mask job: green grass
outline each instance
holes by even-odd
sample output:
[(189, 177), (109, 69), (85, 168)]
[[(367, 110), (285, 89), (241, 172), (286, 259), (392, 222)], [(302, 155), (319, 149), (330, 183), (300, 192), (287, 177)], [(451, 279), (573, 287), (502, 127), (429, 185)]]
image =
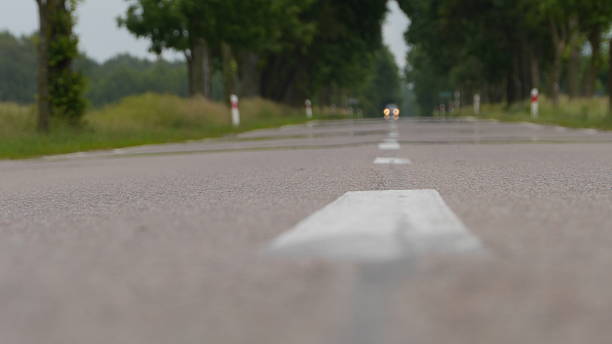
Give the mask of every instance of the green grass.
[[(544, 124), (558, 125), (567, 127), (578, 128), (593, 128), (607, 130), (612, 130), (612, 116), (608, 116), (608, 102), (606, 98), (596, 98), (570, 99), (566, 97), (562, 97), (557, 108), (555, 108), (550, 100), (545, 98), (540, 100), (540, 109), (538, 118), (532, 118), (530, 114), (530, 107), (529, 102), (525, 102), (508, 107), (502, 104), (483, 104), (481, 107), (481, 114), (475, 117), (483, 118), (494, 119), (502, 121), (516, 122), (525, 121)], [(462, 108), (461, 115), (469, 115), (474, 116), (472, 108)]]
[(216, 103), (202, 99), (185, 99), (169, 95), (147, 94), (126, 98), (119, 103), (86, 114), (82, 128), (55, 126), (49, 134), (40, 134), (35, 129), (35, 108), (11, 104), (0, 104), (0, 158), (18, 159), (47, 155), (125, 147), (148, 144), (165, 143), (222, 136), (256, 129), (276, 127), (289, 124), (303, 123), (307, 121), (302, 111), (260, 99), (246, 99), (241, 102), (241, 125), (238, 129), (231, 126), (229, 110), (224, 104)]

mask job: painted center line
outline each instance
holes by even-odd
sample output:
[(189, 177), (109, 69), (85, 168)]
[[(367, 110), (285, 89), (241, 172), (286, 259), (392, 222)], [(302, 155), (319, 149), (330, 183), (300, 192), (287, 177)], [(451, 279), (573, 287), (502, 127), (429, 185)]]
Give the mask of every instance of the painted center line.
[(268, 248), (268, 252), (274, 254), (355, 261), (387, 261), (405, 258), (412, 258), (429, 253), (461, 253), (481, 249), (480, 240), (472, 235), (448, 207), (436, 190), (389, 190), (387, 191), (371, 191), (349, 192), (305, 219), (289, 231), (276, 238)]
[(374, 160), (374, 164), (383, 164), (402, 165), (406, 165), (411, 163), (410, 159), (405, 159), (389, 157), (378, 157)]
[(400, 148), (400, 144), (397, 142), (383, 142), (378, 145), (378, 148), (381, 150), (399, 150)]

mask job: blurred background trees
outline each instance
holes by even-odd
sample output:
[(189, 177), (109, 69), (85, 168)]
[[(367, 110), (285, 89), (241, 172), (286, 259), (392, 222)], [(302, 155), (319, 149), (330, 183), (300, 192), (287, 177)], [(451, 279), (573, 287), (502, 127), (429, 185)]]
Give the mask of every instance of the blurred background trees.
[[(100, 64), (83, 55), (75, 56), (76, 37), (66, 30), (63, 49), (71, 56), (60, 65), (69, 66), (65, 71), (82, 73), (87, 80), (86, 99), (95, 107), (115, 102), (125, 96), (147, 92), (167, 93), (183, 96), (199, 96), (227, 102), (229, 94), (235, 93), (242, 97), (259, 97), (301, 107), (307, 98), (322, 106), (337, 106), (367, 115), (376, 115), (384, 104), (397, 103), (406, 112), (429, 115), (442, 104), (454, 105), (458, 94), (462, 104), (469, 104), (474, 94), (479, 93), (483, 102), (513, 104), (527, 100), (532, 88), (538, 88), (556, 104), (562, 94), (572, 98), (612, 95), (610, 62), (612, 13), (612, 3), (608, 0), (435, 0), (399, 0), (400, 7), (412, 20), (405, 37), (410, 46), (406, 70), (400, 71), (382, 41), (381, 29), (387, 10), (387, 0), (126, 0), (130, 8), (117, 22), (135, 35), (148, 40), (151, 51), (161, 56), (162, 52), (171, 50), (183, 54), (184, 61), (145, 60), (122, 54)], [(0, 32), (0, 101), (31, 103), (38, 99), (34, 68), (38, 36), (17, 37)], [(53, 96), (54, 106), (63, 113), (81, 113), (84, 107), (76, 91), (73, 97)], [(72, 0), (53, 0), (62, 4), (70, 25), (76, 1)], [(69, 74), (76, 78), (66, 84), (81, 85), (77, 74)]]
[[(306, 99), (312, 99), (315, 105), (351, 109), (357, 113), (376, 115), (386, 103), (402, 104), (403, 92), (407, 91), (394, 60), (382, 41), (382, 26), (387, 10), (387, 0), (205, 0), (126, 0), (129, 6), (125, 14), (116, 21), (136, 36), (149, 40), (150, 51), (160, 56), (155, 62), (123, 54), (100, 63), (77, 51), (78, 38), (72, 33), (76, 0), (40, 0), (41, 15), (50, 16), (50, 4), (54, 4), (65, 21), (61, 23), (42, 22), (43, 29), (62, 28), (64, 37), (57, 53), (66, 54), (61, 64), (67, 74), (60, 78), (73, 88), (74, 99), (59, 95), (45, 95), (44, 86), (37, 85), (35, 64), (38, 57), (50, 63), (53, 59), (45, 55), (48, 48), (38, 34), (26, 37), (16, 37), (7, 32), (0, 34), (0, 100), (27, 104), (43, 99), (54, 102), (53, 106), (66, 117), (78, 119), (84, 108), (83, 94), (90, 105), (97, 107), (116, 102), (124, 97), (147, 92), (166, 93), (182, 96), (198, 96), (225, 102), (233, 92), (242, 97), (260, 97), (302, 108)], [(165, 61), (160, 57), (164, 51), (173, 51), (185, 56), (183, 61)], [(44, 79), (51, 82), (49, 74)], [(84, 75), (85, 85), (79, 75)]]
[(468, 1), (452, 0), (399, 0), (400, 6), (413, 21), (405, 37), (412, 47), (408, 57), (407, 79), (414, 84), (417, 99), (423, 111), (429, 113), (440, 104), (448, 103), (447, 93), (461, 90), (463, 101), (469, 103), (473, 94), (480, 93), (486, 102), (505, 102), (509, 105), (528, 99), (531, 88), (539, 88), (557, 104), (561, 93), (567, 94), (570, 98), (599, 96), (611, 91), (608, 85), (609, 55), (605, 58), (603, 50), (610, 45), (610, 30), (612, 23), (612, 3), (608, 0), (544, 0), (540, 1), (524, 0), (472, 0)]

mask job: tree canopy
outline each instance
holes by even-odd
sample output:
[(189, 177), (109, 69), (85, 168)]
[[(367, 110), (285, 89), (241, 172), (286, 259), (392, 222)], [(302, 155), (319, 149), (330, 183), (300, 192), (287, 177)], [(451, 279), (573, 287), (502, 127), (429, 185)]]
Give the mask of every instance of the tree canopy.
[(406, 39), (412, 47), (408, 60), (407, 76), (414, 85), (421, 106), (429, 111), (436, 105), (445, 102), (441, 95), (452, 90), (462, 90), (464, 94), (482, 93), (486, 101), (505, 101), (510, 104), (528, 97), (532, 88), (542, 88), (555, 102), (562, 91), (573, 97), (582, 95), (592, 96), (596, 90), (602, 91), (607, 78), (604, 77), (601, 50), (603, 40), (612, 23), (612, 2), (605, 0), (580, 1), (576, 0), (473, 0), (469, 1), (451, 0), (399, 0), (399, 4), (411, 19), (411, 25), (406, 35)]

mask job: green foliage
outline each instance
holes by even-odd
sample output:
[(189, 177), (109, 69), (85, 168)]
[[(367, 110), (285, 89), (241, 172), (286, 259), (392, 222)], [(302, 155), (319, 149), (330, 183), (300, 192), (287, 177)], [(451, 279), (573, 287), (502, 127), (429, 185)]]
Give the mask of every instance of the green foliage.
[[(119, 19), (119, 23), (137, 36), (150, 39), (152, 51), (157, 53), (168, 49), (184, 52), (188, 60), (193, 52), (193, 42), (201, 39), (209, 45), (217, 67), (224, 59), (226, 85), (232, 86), (228, 80), (236, 75), (240, 78), (254, 80), (259, 89), (255, 93), (274, 100), (295, 104), (302, 104), (305, 98), (319, 95), (320, 100), (328, 103), (339, 94), (356, 94), (372, 76), (367, 74), (373, 71), (374, 55), (381, 47), (381, 27), (386, 11), (386, 0), (367, 1), (363, 0), (309, 0), (305, 1), (281, 0), (175, 0), (129, 0), (130, 6), (125, 16)], [(220, 54), (222, 46), (230, 48), (234, 56)], [(255, 61), (255, 65), (242, 62), (249, 59)], [(226, 61), (231, 57), (238, 61)]]
[(33, 37), (16, 37), (7, 32), (0, 32), (0, 102), (16, 102), (22, 104), (29, 104), (34, 102), (36, 91), (36, 50)]
[(431, 115), (433, 109), (440, 103), (439, 93), (450, 89), (450, 82), (448, 78), (437, 70), (432, 61), (423, 51), (421, 46), (415, 46), (410, 51), (408, 57), (408, 64), (406, 72), (407, 81), (414, 85), (414, 91), (419, 107), (423, 114), (427, 115)]
[(286, 48), (281, 52), (268, 55), (262, 71), (262, 95), (275, 100), (301, 104), (306, 97), (315, 97), (319, 103), (326, 104), (338, 103), (338, 99), (344, 94), (355, 95), (363, 88), (373, 70), (372, 66), (375, 62), (373, 56), (382, 46), (381, 27), (386, 11), (386, 1), (381, 0), (371, 1), (358, 0), (340, 1), (317, 0), (303, 12), (303, 22), (315, 24), (316, 31), (309, 45), (301, 44)]
[(88, 86), (87, 97), (93, 105), (97, 107), (117, 102), (124, 97), (151, 92), (187, 96), (186, 81), (187, 77), (184, 63), (159, 60), (153, 62), (145, 59), (140, 59), (127, 55), (119, 55), (101, 64), (92, 61), (89, 67), (83, 65), (84, 73), (90, 81)]
[(49, 25), (51, 29), (48, 55), (49, 77), (49, 97), (52, 111), (51, 115), (72, 125), (78, 125), (86, 109), (86, 102), (84, 98), (85, 82), (83, 76), (72, 68), (73, 61), (78, 57), (78, 38), (73, 32), (75, 19), (74, 14), (76, 7), (76, 1), (71, 1), (50, 12)]
[(402, 105), (401, 82), (399, 75), (399, 70), (391, 53), (386, 47), (383, 47), (374, 54), (374, 62), (371, 67), (372, 69), (368, 74), (368, 78), (359, 97), (361, 108), (364, 112), (366, 116), (379, 116), (385, 105), (390, 104)]
[[(98, 107), (117, 102), (123, 97), (150, 92), (172, 94), (182, 96), (187, 96), (186, 81), (186, 70), (184, 62), (170, 62), (162, 60), (151, 61), (137, 58), (127, 55), (118, 55), (103, 63), (98, 63), (87, 56), (80, 54), (74, 62), (73, 70), (82, 74), (87, 81), (85, 97), (92, 106)], [(13, 102), (21, 104), (31, 104), (35, 101), (36, 87), (36, 49), (35, 44), (36, 36), (18, 38), (6, 32), (0, 34), (0, 102)]]
[[(481, 93), (484, 101), (513, 103), (527, 98), (533, 86), (549, 94), (556, 94), (557, 90), (570, 90), (586, 86), (587, 82), (594, 84), (603, 84), (606, 80), (599, 72), (603, 70), (600, 56), (574, 56), (590, 51), (599, 51), (604, 32), (612, 23), (612, 2), (605, 0), (580, 1), (576, 0), (478, 0), (472, 1), (450, 0), (399, 0), (399, 4), (411, 19), (411, 25), (406, 35), (407, 41), (412, 45), (407, 76), (415, 85), (418, 101), (425, 110), (445, 101), (438, 96), (442, 91), (462, 90), (464, 94)], [(587, 80), (585, 73), (594, 69), (592, 81)], [(584, 49), (585, 39), (588, 35), (591, 49)], [(584, 60), (588, 68), (581, 68), (579, 60)]]

